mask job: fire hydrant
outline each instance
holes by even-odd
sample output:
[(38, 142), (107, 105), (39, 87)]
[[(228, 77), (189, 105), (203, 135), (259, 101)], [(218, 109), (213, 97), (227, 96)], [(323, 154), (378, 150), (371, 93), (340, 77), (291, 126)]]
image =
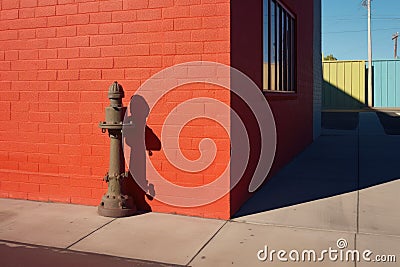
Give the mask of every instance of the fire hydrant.
[(132, 196), (124, 195), (122, 180), (128, 178), (128, 172), (125, 172), (125, 165), (122, 147), (122, 132), (124, 116), (126, 111), (126, 107), (123, 107), (122, 98), (124, 98), (124, 94), (123, 87), (115, 81), (109, 88), (108, 97), (110, 100), (110, 106), (105, 108), (106, 118), (104, 122), (100, 122), (99, 126), (105, 133), (107, 129), (110, 139), (110, 150), (109, 169), (104, 178), (108, 185), (108, 190), (102, 198), (98, 210), (99, 215), (110, 217), (123, 217), (132, 215), (137, 211)]

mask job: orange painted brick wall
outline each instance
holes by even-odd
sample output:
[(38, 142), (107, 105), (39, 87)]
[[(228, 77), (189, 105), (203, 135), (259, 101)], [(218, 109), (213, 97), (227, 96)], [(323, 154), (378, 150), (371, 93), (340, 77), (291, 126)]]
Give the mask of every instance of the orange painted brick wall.
[[(126, 92), (125, 105), (136, 89), (153, 74), (174, 64), (196, 60), (208, 60), (230, 65), (230, 0), (104, 0), (100, 1), (84, 0), (1, 0), (0, 15), (0, 197), (97, 205), (107, 186), (102, 180), (108, 166), (108, 137), (98, 129), (98, 122), (104, 119), (104, 109), (108, 104), (107, 94), (108, 86), (115, 80), (122, 84)], [(197, 144), (206, 132), (208, 137), (218, 140), (219, 153), (213, 165), (202, 173), (184, 175), (166, 163), (162, 151), (155, 151), (152, 159), (158, 170), (178, 184), (196, 186), (210, 182), (229, 158), (229, 138), (215, 123), (204, 121), (187, 126), (187, 133), (182, 135), (183, 153), (189, 158), (198, 157)], [(159, 136), (162, 123), (160, 116), (165, 115), (178, 103), (188, 97), (197, 96), (207, 96), (216, 97), (229, 105), (229, 93), (219, 88), (199, 84), (178, 88), (165, 97), (171, 105), (164, 105), (156, 116), (149, 116), (148, 126)], [(228, 218), (230, 213), (228, 196), (206, 206), (195, 208), (182, 208), (169, 206), (154, 200), (137, 200), (138, 208), (208, 217)]]

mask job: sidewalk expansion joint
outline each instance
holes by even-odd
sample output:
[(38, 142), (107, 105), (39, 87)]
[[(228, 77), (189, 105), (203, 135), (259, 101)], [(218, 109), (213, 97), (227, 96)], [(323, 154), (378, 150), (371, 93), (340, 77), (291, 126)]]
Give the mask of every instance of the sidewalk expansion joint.
[(356, 231), (348, 230), (339, 230), (323, 228), (310, 227), (300, 226), (288, 225), (269, 223), (255, 222), (243, 221), (231, 220), (232, 223), (239, 223), (243, 224), (256, 225), (274, 227), (286, 228), (304, 230), (319, 231), (326, 232), (343, 233), (356, 234)]
[(359, 224), (360, 206), (360, 165), (360, 130), (358, 126), (357, 135), (357, 176), (357, 195), (356, 220), (356, 231), (358, 234), (359, 230)]
[(399, 238), (400, 240), (400, 235), (393, 234), (381, 233), (364, 232), (359, 232), (355, 234), (358, 235), (366, 235), (375, 236), (386, 237), (390, 237)]
[(225, 221), (223, 224), (211, 237), (199, 250), (189, 261), (186, 265), (186, 266), (190, 266), (190, 265), (192, 262), (201, 252), (211, 241), (220, 231), (229, 221)]
[(65, 248), (65, 250), (71, 249), (70, 248), (86, 238), (94, 233), (99, 230), (111, 223), (115, 221), (118, 218), (115, 218), (110, 221), (97, 228), (91, 232), (84, 236), (79, 239)]

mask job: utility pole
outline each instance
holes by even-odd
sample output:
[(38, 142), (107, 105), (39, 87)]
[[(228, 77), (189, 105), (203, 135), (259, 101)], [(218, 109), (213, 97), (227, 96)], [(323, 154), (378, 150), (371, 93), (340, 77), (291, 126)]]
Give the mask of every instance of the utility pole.
[(368, 107), (372, 107), (372, 58), (372, 43), (371, 24), (371, 0), (363, 0), (362, 5), (365, 6), (367, 5), (368, 13), (368, 97)]
[(371, 0), (368, 0), (368, 67), (368, 106), (371, 107), (372, 107), (373, 103), (372, 102), (372, 43), (371, 24)]
[(397, 40), (399, 36), (399, 34), (397, 31), (394, 35), (393, 33), (392, 40), (394, 40), (394, 59), (397, 59)]

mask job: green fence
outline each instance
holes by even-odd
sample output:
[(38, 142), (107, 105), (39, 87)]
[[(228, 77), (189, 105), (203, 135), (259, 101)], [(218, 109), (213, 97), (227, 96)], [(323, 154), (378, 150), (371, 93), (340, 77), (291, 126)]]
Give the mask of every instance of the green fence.
[(366, 103), (366, 91), (365, 86), (366, 72), (365, 61), (323, 61), (323, 76), (322, 105), (323, 109), (358, 109), (364, 107)]

